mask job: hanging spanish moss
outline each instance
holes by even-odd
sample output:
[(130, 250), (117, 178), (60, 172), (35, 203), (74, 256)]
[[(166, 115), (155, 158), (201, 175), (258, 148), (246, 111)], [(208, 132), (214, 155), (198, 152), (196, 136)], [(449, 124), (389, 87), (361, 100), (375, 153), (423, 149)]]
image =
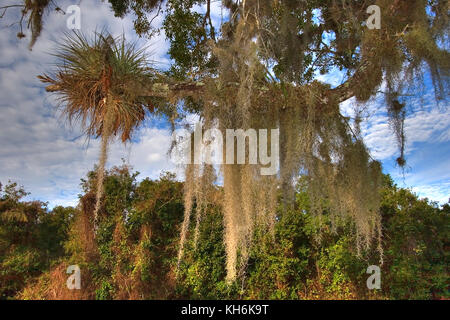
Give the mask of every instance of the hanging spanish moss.
[(178, 267), (183, 257), (184, 251), (184, 247), (188, 231), (193, 204), (194, 198), (194, 192), (193, 188), (194, 178), (194, 165), (188, 165), (185, 171), (185, 179), (184, 202), (184, 218), (181, 229), (180, 241), (180, 245), (178, 253)]
[(96, 201), (94, 212), (94, 226), (97, 227), (98, 223), (98, 214), (101, 207), (101, 203), (104, 192), (103, 184), (105, 175), (105, 169), (108, 156), (108, 151), (110, 142), (113, 132), (113, 123), (111, 105), (110, 96), (109, 99), (104, 97), (103, 103), (105, 104), (104, 109), (105, 114), (101, 137), (101, 147), (98, 167), (97, 170)]
[[(169, 101), (160, 112), (173, 117), (179, 101), (195, 105), (205, 130), (218, 129), (224, 137), (226, 129), (279, 129), (279, 137), (270, 134), (266, 148), (269, 153), (275, 152), (273, 147), (279, 145), (280, 156), (277, 174), (272, 176), (261, 175), (262, 163), (250, 163), (249, 139), (245, 140), (245, 163), (223, 164), (217, 172), (212, 165), (195, 163), (186, 166), (185, 214), (181, 229), (178, 266), (183, 258), (183, 252), (190, 235), (190, 221), (195, 220), (192, 234), (194, 247), (200, 241), (199, 230), (218, 174), (223, 182), (222, 204), (227, 280), (231, 282), (245, 274), (255, 231), (272, 232), (280, 215), (295, 205), (295, 187), (299, 179), (305, 182), (311, 211), (317, 219), (317, 241), (321, 236), (320, 230), (327, 228), (336, 231), (342, 226), (351, 226), (355, 235), (357, 252), (362, 253), (376, 242), (382, 259), (380, 207), (381, 165), (370, 156), (359, 131), (357, 122), (353, 125), (340, 113), (340, 103), (354, 97), (359, 104), (375, 97), (384, 86), (387, 113), (400, 150), (397, 162), (402, 167), (406, 165), (404, 124), (407, 113), (407, 102), (401, 98), (422, 80), (425, 67), (430, 71), (438, 100), (447, 95), (450, 61), (448, 50), (448, 1), (406, 0), (352, 0), (308, 1), (224, 0), (221, 5), (229, 11), (229, 19), (222, 24), (220, 39), (214, 31), (206, 32), (207, 18), (206, 14), (198, 47), (190, 48), (195, 39), (187, 41), (185, 32), (179, 39), (174, 31), (169, 37), (172, 42), (171, 54), (175, 56), (182, 73), (191, 73), (193, 82), (176, 84), (174, 79), (148, 73), (139, 54), (132, 55), (131, 63), (114, 48), (110, 90), (102, 91), (105, 60), (104, 55), (90, 54), (91, 47), (76, 39), (84, 54), (80, 59), (72, 47), (62, 59), (70, 65), (77, 64), (73, 69), (64, 68), (52, 78), (43, 76), (42, 81), (52, 83), (62, 94), (68, 116), (82, 118), (90, 135), (104, 135), (102, 154), (106, 154), (108, 137), (121, 131), (123, 141), (128, 140), (133, 129), (144, 119), (145, 107), (149, 107), (146, 94), (161, 97)], [(346, 80), (336, 88), (317, 80), (317, 73), (327, 74), (336, 66), (346, 73)], [(370, 30), (365, 24), (368, 6), (374, 4), (381, 9), (381, 28)], [(108, 104), (114, 112), (111, 134), (102, 102), (109, 91), (115, 103)], [(168, 8), (168, 12), (178, 14), (185, 8), (179, 3)], [(84, 56), (94, 57), (92, 63), (79, 67), (78, 61), (85, 63)], [(276, 210), (280, 194), (283, 202), (282, 210)], [(96, 50), (102, 47), (103, 40), (93, 46)], [(166, 20), (165, 28), (170, 28), (172, 22)], [(123, 79), (132, 79), (122, 86)], [(118, 68), (124, 62), (128, 68)]]
[(37, 39), (40, 35), (42, 30), (42, 18), (45, 10), (49, 5), (51, 1), (49, 0), (27, 0), (25, 3), (25, 12), (30, 11), (28, 26), (31, 30), (32, 36), (29, 46), (30, 50), (34, 45)]
[[(299, 176), (306, 178), (312, 213), (316, 214), (319, 231), (328, 220), (332, 231), (349, 223), (354, 227), (357, 253), (369, 248), (375, 239), (382, 259), (380, 208), (381, 165), (372, 159), (361, 138), (340, 113), (339, 105), (343, 98), (330, 94), (330, 87), (317, 81), (295, 80), (308, 71), (298, 58), (298, 54), (308, 49), (304, 46), (311, 30), (304, 30), (303, 40), (287, 31), (290, 19), (295, 23), (298, 16), (289, 3), (282, 1), (271, 2), (254, 0), (241, 2), (239, 6), (228, 5), (232, 12), (230, 19), (223, 27), (223, 39), (211, 45), (212, 51), (219, 61), (218, 78), (206, 85), (206, 90), (198, 99), (202, 104), (202, 115), (207, 129), (217, 125), (223, 133), (228, 128), (243, 129), (280, 128), (280, 166), (278, 175), (270, 177), (260, 176), (261, 165), (248, 164), (248, 151), (246, 164), (223, 164), (221, 172), (223, 179), (223, 205), (227, 279), (233, 281), (244, 274), (255, 227), (271, 231), (276, 221), (277, 193), (281, 190), (285, 210), (294, 204), (295, 184)], [(387, 105), (392, 127), (396, 135), (400, 150), (399, 165), (405, 165), (404, 105), (395, 93), (403, 90), (405, 75), (409, 79), (420, 69), (423, 61), (429, 65), (436, 83), (442, 83), (444, 69), (448, 69), (448, 53), (428, 43), (433, 40), (433, 32), (440, 34), (446, 22), (435, 21), (435, 29), (426, 29), (426, 20), (422, 26), (415, 15), (426, 17), (425, 1), (414, 1), (415, 5), (401, 1), (383, 1), (376, 2), (382, 9), (384, 28), (368, 32), (361, 26), (368, 3), (355, 4), (349, 1), (336, 1), (329, 10), (321, 13), (330, 29), (338, 28), (343, 20), (347, 21), (347, 32), (337, 32), (334, 44), (339, 52), (355, 51), (358, 46), (362, 63), (358, 67), (348, 62), (347, 68), (355, 70), (352, 95), (363, 102), (375, 95), (385, 78), (388, 83)], [(186, 212), (181, 235), (180, 260), (194, 200), (197, 201), (196, 230), (200, 221), (204, 201), (201, 190), (207, 185), (202, 182), (201, 169), (188, 166), (186, 173)], [(264, 62), (265, 57), (275, 57), (292, 69), (284, 71), (285, 78), (274, 81)], [(416, 58), (411, 61), (404, 52), (412, 52)], [(438, 92), (445, 89), (444, 85), (437, 85)], [(441, 6), (432, 10), (444, 10)], [(198, 241), (197, 230), (194, 241)], [(361, 10), (354, 10), (360, 4)], [(412, 32), (404, 33), (410, 27)], [(320, 232), (316, 235), (320, 241)]]

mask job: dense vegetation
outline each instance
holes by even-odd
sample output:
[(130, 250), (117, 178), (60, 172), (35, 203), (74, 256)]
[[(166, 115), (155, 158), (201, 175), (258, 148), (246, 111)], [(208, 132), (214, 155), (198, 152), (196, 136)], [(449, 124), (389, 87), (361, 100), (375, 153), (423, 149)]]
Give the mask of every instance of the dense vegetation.
[[(68, 120), (79, 120), (87, 138), (102, 138), (99, 166), (82, 183), (83, 191), (78, 208), (56, 208), (50, 212), (42, 202), (22, 202), (25, 191), (12, 184), (5, 187), (1, 205), (1, 285), (3, 297), (40, 298), (434, 298), (448, 297), (448, 204), (442, 208), (394, 186), (365, 145), (361, 128), (365, 104), (382, 94), (386, 105), (385, 112), (399, 150), (397, 165), (405, 167), (405, 118), (413, 112), (407, 104), (426, 90), (426, 77), (430, 77), (437, 101), (447, 100), (449, 84), (449, 13), (447, 0), (222, 0), (220, 23), (213, 0), (108, 0), (117, 17), (133, 15), (136, 35), (151, 37), (164, 30), (172, 65), (164, 71), (151, 66), (144, 51), (103, 29), (93, 34), (71, 33), (54, 49), (55, 67), (39, 77), (49, 91), (57, 94), (62, 112)], [(265, 163), (224, 164), (216, 172), (210, 163), (186, 164), (183, 184), (169, 174), (156, 181), (138, 181), (126, 166), (104, 171), (110, 143), (115, 137), (127, 142), (150, 114), (169, 121), (172, 129), (183, 126), (187, 117), (196, 114), (205, 129), (279, 129), (279, 134), (270, 135), (271, 154), (279, 146), (278, 172), (270, 177), (259, 174)], [(62, 11), (54, 0), (17, 0), (17, 4), (0, 7), (2, 14), (16, 12), (19, 39), (25, 37), (23, 26), (31, 30), (30, 49), (39, 37), (48, 11)], [(366, 290), (366, 266), (382, 264), (383, 286), (380, 292)], [(68, 291), (65, 282), (67, 265), (80, 265), (83, 278), (82, 291)], [(369, 28), (367, 9), (375, 4), (379, 10), (380, 28)], [(341, 113), (341, 103), (351, 98), (356, 101), (353, 118)], [(330, 82), (337, 70), (344, 79), (337, 87)], [(151, 25), (158, 16), (162, 26)]]
[[(183, 183), (176, 181), (174, 175), (168, 173), (155, 180), (146, 179), (137, 183), (137, 175), (126, 166), (110, 169), (105, 176), (105, 200), (99, 214), (99, 225), (95, 238), (93, 232), (96, 178), (94, 170), (82, 183), (83, 193), (77, 208), (56, 207), (49, 211), (45, 203), (23, 201), (26, 192), (15, 184), (9, 184), (3, 188), (0, 200), (0, 298), (39, 299), (221, 299), (225, 298), (256, 299), (449, 299), (449, 247), (450, 205), (440, 207), (426, 199), (420, 199), (408, 190), (397, 188), (388, 176), (384, 177), (381, 212), (383, 229), (384, 263), (381, 267), (382, 290), (367, 290), (367, 266), (380, 263), (376, 248), (371, 248), (358, 255), (355, 251), (355, 238), (346, 226), (334, 231), (325, 224), (320, 243), (313, 237), (317, 232), (304, 183), (299, 181), (296, 194), (296, 206), (289, 211), (278, 210), (274, 233), (256, 232), (256, 243), (250, 254), (246, 273), (230, 284), (226, 279), (222, 216), (220, 206), (210, 207), (204, 215), (196, 248), (193, 241), (194, 227), (189, 232), (184, 259), (177, 274), (176, 267), (176, 254), (179, 243), (179, 232), (183, 218)], [(76, 264), (81, 267), (82, 290), (70, 290), (66, 288), (67, 266)], [(224, 191), (217, 186), (215, 199), (219, 204)]]

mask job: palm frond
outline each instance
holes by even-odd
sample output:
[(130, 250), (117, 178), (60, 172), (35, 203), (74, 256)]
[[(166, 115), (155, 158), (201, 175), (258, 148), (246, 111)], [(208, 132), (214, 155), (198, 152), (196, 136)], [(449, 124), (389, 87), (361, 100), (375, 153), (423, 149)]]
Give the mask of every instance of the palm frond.
[(9, 210), (5, 212), (3, 212), (0, 216), (0, 220), (4, 221), (5, 222), (28, 222), (28, 218), (24, 212), (23, 211), (15, 210)]
[[(128, 44), (123, 36), (114, 38), (107, 31), (95, 32), (93, 39), (89, 39), (81, 33), (70, 33), (64, 42), (58, 45), (57, 52), (54, 56), (58, 59), (54, 74), (40, 76), (41, 81), (59, 86), (59, 100), (63, 112), (71, 122), (80, 120), (88, 136), (97, 136), (101, 135), (106, 112), (106, 108), (112, 108), (113, 135), (120, 135), (123, 141), (129, 140), (133, 131), (142, 122), (147, 111), (153, 111), (149, 106), (149, 100), (141, 95), (143, 91), (156, 79), (157, 73), (151, 68), (144, 49), (137, 49), (135, 44)], [(112, 99), (113, 103), (107, 105), (102, 102), (108, 94)]]

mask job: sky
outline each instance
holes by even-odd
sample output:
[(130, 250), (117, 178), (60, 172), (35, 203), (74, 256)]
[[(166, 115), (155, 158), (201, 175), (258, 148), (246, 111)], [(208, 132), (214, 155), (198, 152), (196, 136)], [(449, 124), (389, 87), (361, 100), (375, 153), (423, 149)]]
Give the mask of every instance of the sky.
[[(52, 13), (46, 16), (44, 29), (32, 51), (28, 51), (28, 39), (19, 40), (16, 36), (17, 29), (7, 26), (19, 20), (19, 12), (11, 9), (0, 22), (0, 182), (4, 184), (10, 180), (24, 186), (31, 194), (27, 199), (47, 201), (50, 208), (59, 205), (77, 205), (81, 179), (96, 164), (99, 154), (99, 139), (86, 140), (79, 124), (69, 124), (59, 113), (55, 96), (45, 92), (45, 86), (35, 77), (52, 69), (54, 60), (50, 53), (68, 30), (66, 25), (67, 15)], [(364, 110), (365, 120), (362, 125), (364, 139), (373, 157), (383, 163), (384, 172), (389, 173), (400, 187), (410, 188), (421, 197), (427, 197), (442, 204), (450, 199), (450, 117), (449, 106), (442, 103), (436, 107), (433, 91), (429, 88), (407, 102), (409, 114), (405, 124), (407, 142), (406, 155), (408, 163), (405, 171), (395, 166), (395, 160), (398, 156), (398, 150), (381, 101), (377, 99), (366, 105)], [(141, 173), (140, 178), (158, 178), (163, 171), (179, 171), (169, 160), (167, 155), (171, 140), (171, 134), (165, 121), (151, 118), (134, 136), (133, 141), (125, 145), (117, 141), (111, 145), (108, 167), (121, 164), (123, 159)], [(124, 34), (127, 40), (136, 40), (140, 46), (145, 46), (150, 58), (158, 69), (167, 69), (171, 62), (167, 55), (168, 45), (163, 32), (151, 39), (137, 39), (133, 29), (132, 17), (115, 18), (107, 3), (91, 1), (81, 1), (81, 31), (89, 35), (105, 26), (114, 35)], [(354, 101), (350, 100), (341, 105), (342, 113), (349, 115), (354, 114), (354, 109), (360, 107)], [(220, 22), (221, 8), (214, 2), (213, 17), (216, 22)], [(58, 2), (63, 10), (79, 1), (62, 0)], [(336, 74), (327, 80), (338, 84), (342, 79)], [(18, 0), (3, 0), (1, 5), (14, 4)], [(156, 19), (155, 23), (160, 24), (161, 20)]]

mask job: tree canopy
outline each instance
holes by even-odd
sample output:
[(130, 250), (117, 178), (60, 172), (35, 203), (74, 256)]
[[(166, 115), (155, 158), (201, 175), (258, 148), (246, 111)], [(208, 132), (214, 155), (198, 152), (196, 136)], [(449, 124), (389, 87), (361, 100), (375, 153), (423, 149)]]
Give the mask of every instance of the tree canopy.
[[(175, 271), (177, 264), (176, 248), (179, 241), (178, 229), (183, 222), (183, 183), (175, 180), (173, 174), (162, 174), (160, 178), (137, 181), (138, 174), (128, 167), (122, 166), (107, 171), (105, 175), (104, 205), (99, 213), (97, 237), (92, 238), (93, 213), (96, 197), (96, 170), (90, 172), (83, 180), (79, 207), (56, 207), (50, 211), (41, 201), (29, 202), (20, 197), (27, 193), (15, 183), (8, 183), (0, 191), (0, 299), (266, 299), (448, 299), (449, 265), (448, 247), (450, 205), (439, 207), (426, 199), (420, 200), (408, 190), (398, 188), (388, 176), (383, 177), (380, 209), (384, 234), (385, 263), (381, 266), (382, 280), (381, 290), (367, 290), (367, 266), (379, 263), (376, 248), (370, 249), (361, 260), (353, 246), (354, 236), (346, 225), (333, 232), (329, 228), (322, 231), (323, 238), (320, 244), (313, 240), (318, 228), (310, 211), (310, 199), (301, 180), (296, 186), (295, 208), (285, 212), (280, 205), (277, 210), (280, 217), (272, 235), (261, 229), (255, 230), (255, 244), (251, 249), (246, 277), (230, 285), (226, 281), (223, 215), (219, 202), (207, 208), (198, 235), (197, 246), (192, 236), (187, 239), (184, 258), (178, 268), (178, 278), (175, 282)], [(69, 265), (78, 265), (81, 270), (82, 290), (69, 290), (66, 285), (68, 275), (66, 271)], [(223, 191), (219, 187), (215, 192), (218, 199)], [(189, 227), (190, 234), (195, 234), (195, 224)]]

